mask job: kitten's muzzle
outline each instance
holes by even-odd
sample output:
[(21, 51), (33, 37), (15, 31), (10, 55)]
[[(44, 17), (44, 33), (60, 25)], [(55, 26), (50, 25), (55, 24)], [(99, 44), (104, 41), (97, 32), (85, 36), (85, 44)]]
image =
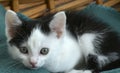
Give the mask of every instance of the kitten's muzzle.
[(36, 62), (31, 62), (30, 60), (31, 68), (37, 68), (36, 64), (38, 63)]

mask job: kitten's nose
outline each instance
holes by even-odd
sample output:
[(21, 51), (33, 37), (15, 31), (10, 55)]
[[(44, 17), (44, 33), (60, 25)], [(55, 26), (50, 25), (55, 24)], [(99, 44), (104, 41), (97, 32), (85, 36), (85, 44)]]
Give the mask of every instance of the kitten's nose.
[(34, 67), (35, 69), (37, 62), (34, 62), (30, 61), (30, 63), (33, 69)]

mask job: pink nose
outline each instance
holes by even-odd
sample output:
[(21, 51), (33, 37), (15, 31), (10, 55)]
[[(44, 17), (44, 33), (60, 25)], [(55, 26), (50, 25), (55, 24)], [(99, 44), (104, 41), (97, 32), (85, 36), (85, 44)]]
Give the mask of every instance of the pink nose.
[(34, 67), (35, 69), (37, 62), (31, 62), (30, 60), (30, 63), (33, 69)]

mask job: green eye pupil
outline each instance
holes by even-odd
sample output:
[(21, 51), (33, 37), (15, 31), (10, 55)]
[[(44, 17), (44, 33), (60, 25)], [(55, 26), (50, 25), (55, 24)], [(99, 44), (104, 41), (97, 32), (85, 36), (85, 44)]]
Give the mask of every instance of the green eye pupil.
[(48, 48), (42, 48), (40, 52), (41, 54), (46, 55), (48, 54), (49, 50)]
[(28, 53), (28, 49), (25, 47), (21, 47), (20, 50), (21, 53), (27, 54)]

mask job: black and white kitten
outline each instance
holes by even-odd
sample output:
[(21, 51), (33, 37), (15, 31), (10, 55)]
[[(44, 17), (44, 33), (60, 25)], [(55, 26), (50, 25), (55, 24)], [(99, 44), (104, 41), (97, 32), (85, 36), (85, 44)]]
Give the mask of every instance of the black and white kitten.
[(117, 33), (113, 31), (111, 27), (104, 23), (99, 20), (89, 16), (79, 11), (75, 12), (66, 12), (62, 11), (57, 13), (56, 14), (43, 17), (37, 20), (32, 20), (26, 21), (21, 18), (18, 17), (16, 13), (10, 10), (9, 9), (6, 13), (5, 21), (6, 25), (6, 34), (9, 48), (8, 49), (13, 58), (18, 60), (23, 63), (26, 67), (34, 69), (42, 67), (46, 68), (48, 71), (53, 72), (75, 73), (98, 73), (102, 71), (120, 67), (120, 38)]

